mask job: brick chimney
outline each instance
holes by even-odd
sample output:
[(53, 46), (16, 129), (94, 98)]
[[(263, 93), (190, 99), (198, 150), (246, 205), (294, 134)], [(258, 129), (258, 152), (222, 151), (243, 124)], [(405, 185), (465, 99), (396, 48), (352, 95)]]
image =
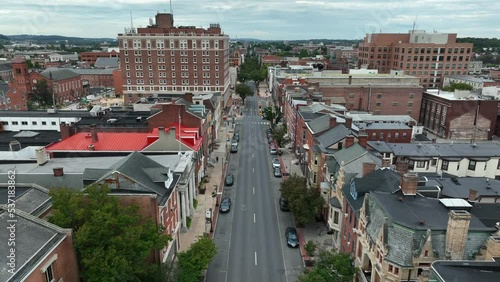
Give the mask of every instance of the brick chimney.
[(377, 164), (373, 163), (364, 162), (363, 165), (362, 173), (363, 177), (364, 177), (373, 172), (376, 170), (376, 165)]
[(471, 202), (475, 202), (477, 199), (477, 195), (478, 191), (473, 189), (469, 189), (469, 196), (468, 201)]
[(325, 105), (330, 106), (331, 106), (331, 101), (332, 103), (331, 99), (327, 99), (324, 101)]
[(184, 95), (184, 99), (191, 103), (193, 103), (193, 93), (185, 93)]
[(336, 126), (337, 122), (337, 118), (333, 116), (330, 116), (329, 125), (329, 129), (330, 129)]
[(401, 175), (403, 175), (407, 173), (408, 171), (408, 163), (404, 161), (400, 160), (397, 160), (396, 163), (396, 171)]
[(453, 210), (449, 212), (449, 217), (446, 234), (446, 238), (445, 259), (450, 260), (460, 260), (464, 259), (464, 249), (467, 238), (471, 216), (469, 212), (462, 210)]
[(367, 148), (368, 136), (369, 135), (364, 134), (360, 134), (358, 137), (358, 141), (359, 145), (360, 145), (365, 148)]
[(350, 129), (352, 128), (352, 119), (353, 121), (352, 117), (346, 117), (345, 120), (345, 126)]
[(346, 141), (344, 142), (346, 142), (345, 147), (348, 148), (354, 144), (354, 136), (350, 135), (346, 137)]
[(349, 75), (348, 78), (348, 84), (351, 85), (352, 83), (352, 75)]
[(402, 191), (404, 195), (416, 195), (418, 183), (418, 174), (416, 173), (405, 173), (401, 178), (401, 182), (400, 186)]
[(98, 140), (98, 136), (96, 128), (96, 125), (94, 124), (92, 125), (90, 125), (90, 132), (93, 144), (94, 142), (95, 144)]
[(312, 101), (313, 103), (312, 99), (309, 98), (305, 101), (307, 102), (307, 106), (308, 106), (312, 105)]
[(64, 175), (63, 168), (61, 167), (56, 167), (58, 168), (53, 168), (53, 175), (56, 177), (60, 177)]
[(63, 140), (69, 138), (71, 135), (71, 126), (65, 123), (66, 122), (61, 122), (60, 125), (60, 129), (61, 139)]

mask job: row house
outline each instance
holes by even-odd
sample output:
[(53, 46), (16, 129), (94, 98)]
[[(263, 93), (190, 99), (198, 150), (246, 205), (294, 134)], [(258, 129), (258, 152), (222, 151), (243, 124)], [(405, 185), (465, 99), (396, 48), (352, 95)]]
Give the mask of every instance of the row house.
[(455, 176), (462, 177), (484, 177), (492, 179), (500, 179), (500, 145), (493, 143), (462, 144), (446, 143), (427, 144), (415, 143), (408, 144), (402, 143), (388, 143), (381, 141), (375, 142), (371, 141), (368, 143), (370, 148), (378, 153), (392, 165), (398, 167), (398, 171), (408, 171), (420, 173), (444, 173)]
[(48, 56), (51, 63), (52, 62), (63, 62), (78, 61), (79, 59), (78, 55), (76, 52), (74, 53), (61, 54), (59, 53), (53, 53)]
[(431, 263), (436, 260), (484, 260), (489, 252), (499, 249), (500, 242), (496, 242), (491, 246), (492, 235), (497, 231), (495, 227), (485, 225), (481, 220), (471, 213), (471, 209), (478, 208), (461, 199), (439, 199), (417, 196), (418, 174), (404, 174), (401, 178), (401, 182), (396, 181), (387, 185), (394, 191), (372, 191), (364, 197), (358, 223), (354, 231), (358, 234), (355, 252), (355, 264), (361, 269), (356, 278), (357, 281), (429, 281)]
[(281, 65), (282, 61), (283, 61), (281, 57), (274, 55), (265, 55), (260, 58), (261, 65), (268, 65), (272, 66), (277, 65)]
[(7, 81), (11, 81), (13, 78), (13, 70), (12, 65), (9, 61), (9, 63), (0, 63), (0, 80)]
[[(352, 210), (345, 199), (342, 188), (354, 178), (359, 178), (364, 176), (376, 169), (381, 167), (381, 159), (371, 153), (359, 143), (356, 143), (351, 146), (338, 151), (334, 153), (326, 158), (325, 178), (321, 184), (321, 189), (326, 203), (328, 203), (328, 210), (324, 211), (323, 215), (331, 232), (332, 240), (336, 249), (341, 249), (348, 250), (347, 237), (352, 238), (356, 236), (350, 228), (355, 221), (352, 219), (353, 215), (348, 216)], [(344, 228), (344, 220), (350, 219), (350, 224)]]
[(80, 75), (81, 79), (86, 82), (92, 88), (113, 88), (115, 84), (114, 80), (113, 73), (116, 69), (111, 68), (95, 69), (90, 68), (84, 69), (86, 68), (79, 68), (77, 69), (72, 69), (72, 71)]
[(493, 100), (487, 99), (469, 91), (461, 91), (449, 92), (437, 90), (426, 90), (422, 97), (422, 105), (420, 111), (420, 122), (426, 129), (434, 134), (438, 137), (448, 139), (462, 139), (469, 140), (473, 143), (477, 140), (491, 140), (495, 132), (496, 128), (499, 104), (499, 100)]

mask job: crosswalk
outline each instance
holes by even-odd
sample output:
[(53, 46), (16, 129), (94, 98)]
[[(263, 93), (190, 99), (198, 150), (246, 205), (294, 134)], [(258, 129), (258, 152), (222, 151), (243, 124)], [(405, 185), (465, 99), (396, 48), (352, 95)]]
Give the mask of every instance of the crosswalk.
[(267, 125), (270, 123), (268, 122), (259, 121), (261, 122), (255, 121), (240, 121), (235, 123), (238, 125), (239, 124), (260, 124)]

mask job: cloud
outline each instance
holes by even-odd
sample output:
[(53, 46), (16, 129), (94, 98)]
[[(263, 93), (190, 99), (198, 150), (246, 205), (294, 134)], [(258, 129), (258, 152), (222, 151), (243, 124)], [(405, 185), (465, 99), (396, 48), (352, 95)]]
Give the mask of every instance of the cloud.
[[(257, 37), (263, 39), (304, 39), (319, 38), (360, 39), (370, 32), (402, 33), (411, 29), (415, 20), (418, 29), (433, 30), (455, 33), (459, 36), (500, 37), (497, 21), (500, 16), (500, 1), (494, 0), (471, 1), (461, 0), (361, 0), (353, 1), (331, 0), (252, 0), (172, 0), (175, 25), (190, 25), (207, 27), (211, 23), (220, 23), (225, 33), (233, 37)], [(22, 33), (41, 34), (57, 34), (69, 36), (116, 38), (117, 34), (122, 32), (124, 27), (130, 27), (130, 12), (132, 11), (134, 26), (146, 26), (158, 11), (170, 11), (169, 2), (164, 0), (63, 0), (45, 1), (33, 0), (4, 0), (0, 14), (0, 25), (3, 34), (18, 34)]]

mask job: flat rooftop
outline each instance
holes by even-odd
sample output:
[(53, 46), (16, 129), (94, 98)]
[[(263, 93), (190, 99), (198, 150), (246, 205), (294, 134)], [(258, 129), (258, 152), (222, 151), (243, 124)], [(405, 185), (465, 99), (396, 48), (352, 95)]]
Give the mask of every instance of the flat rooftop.
[(451, 281), (469, 282), (492, 281), (500, 281), (500, 262), (494, 261), (434, 261), (431, 266), (433, 270), (433, 274), (438, 276), (441, 280), (438, 281)]

